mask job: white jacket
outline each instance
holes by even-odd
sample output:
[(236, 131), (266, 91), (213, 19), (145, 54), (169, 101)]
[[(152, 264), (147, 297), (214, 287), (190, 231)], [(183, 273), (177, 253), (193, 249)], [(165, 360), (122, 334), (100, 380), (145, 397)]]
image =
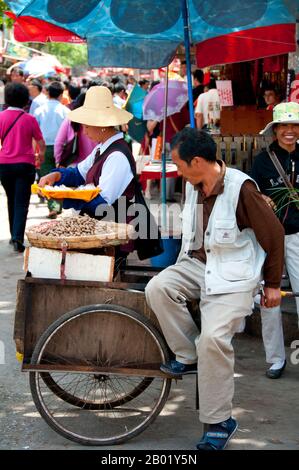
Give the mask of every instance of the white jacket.
[[(236, 212), (241, 186), (249, 177), (239, 170), (227, 168), (224, 181), (224, 192), (217, 196), (204, 237), (204, 245), (207, 259), (205, 273), (206, 291), (208, 295), (247, 291), (254, 290), (262, 278), (262, 268), (265, 260), (266, 254), (258, 242), (252, 229), (248, 228), (240, 231), (237, 225)], [(183, 229), (182, 246), (178, 261), (193, 248), (192, 243), (194, 239), (200, 208), (197, 203), (198, 193), (191, 184), (187, 183), (186, 188), (186, 203), (182, 214), (183, 218), (182, 231)]]

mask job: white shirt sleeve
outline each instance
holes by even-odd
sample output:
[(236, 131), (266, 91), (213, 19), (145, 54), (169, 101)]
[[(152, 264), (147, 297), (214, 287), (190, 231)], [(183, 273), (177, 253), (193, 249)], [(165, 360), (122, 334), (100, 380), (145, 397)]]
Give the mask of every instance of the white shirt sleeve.
[(202, 113), (204, 113), (203, 108), (203, 99), (204, 93), (203, 93), (198, 97), (197, 104), (195, 110), (195, 114), (198, 113), (204, 114)]
[(40, 117), (39, 107), (35, 109), (33, 113), (33, 115), (36, 119), (39, 125), (40, 125), (41, 122)]
[(113, 204), (123, 193), (133, 178), (133, 174), (129, 163), (125, 155), (118, 151), (112, 153), (105, 162), (103, 166), (102, 173), (99, 179), (99, 186), (101, 190), (100, 194), (103, 198), (108, 204)]
[(64, 118), (67, 117), (68, 113), (69, 115), (70, 110), (69, 108), (63, 105), (62, 105), (63, 107), (62, 114)]
[(34, 103), (34, 99), (31, 103), (30, 107), (29, 112), (30, 115), (34, 115), (34, 113), (37, 108), (37, 106), (35, 102)]

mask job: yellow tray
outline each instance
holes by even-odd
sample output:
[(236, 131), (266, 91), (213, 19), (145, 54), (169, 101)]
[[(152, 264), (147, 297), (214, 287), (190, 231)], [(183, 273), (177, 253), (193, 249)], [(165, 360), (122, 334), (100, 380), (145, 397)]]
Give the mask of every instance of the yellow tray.
[(62, 199), (66, 198), (83, 200), (86, 202), (88, 202), (95, 198), (100, 192), (100, 188), (82, 190), (78, 190), (69, 188), (68, 190), (48, 190), (44, 188), (40, 188), (37, 184), (31, 184), (31, 193), (36, 194), (40, 193), (41, 194), (48, 199)]

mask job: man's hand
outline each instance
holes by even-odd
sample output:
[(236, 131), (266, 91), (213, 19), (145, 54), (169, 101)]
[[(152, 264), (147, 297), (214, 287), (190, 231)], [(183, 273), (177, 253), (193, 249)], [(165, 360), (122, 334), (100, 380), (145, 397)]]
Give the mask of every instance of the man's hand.
[(47, 185), (53, 186), (53, 185), (61, 179), (61, 173), (59, 172), (53, 172), (44, 176), (39, 180), (38, 185), (41, 188)]
[(264, 287), (262, 296), (261, 297), (261, 306), (266, 308), (270, 308), (275, 307), (280, 305), (281, 301), (281, 295), (280, 288), (274, 288)]
[(273, 211), (276, 211), (277, 207), (273, 200), (269, 197), (263, 194), (262, 195), (262, 196), (265, 201), (268, 205)]

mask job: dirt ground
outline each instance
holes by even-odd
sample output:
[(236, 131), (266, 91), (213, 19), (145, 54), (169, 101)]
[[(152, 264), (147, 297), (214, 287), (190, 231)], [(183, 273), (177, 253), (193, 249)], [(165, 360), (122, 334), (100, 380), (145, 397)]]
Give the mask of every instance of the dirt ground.
[[(284, 375), (280, 380), (271, 380), (265, 377), (266, 367), (262, 342), (258, 339), (241, 334), (235, 339), (236, 362), (235, 373), (235, 394), (233, 415), (239, 420), (239, 429), (229, 445), (229, 449), (255, 450), (259, 449), (276, 450), (299, 449), (298, 415), (299, 407), (299, 365), (290, 365), (290, 354), (294, 351), (287, 348), (288, 365)], [(1, 353), (0, 374), (0, 449), (81, 449), (86, 448), (65, 439), (52, 431), (39, 415), (32, 401), (28, 381), (28, 374), (20, 372), (20, 365), (15, 358), (15, 346), (12, 338), (17, 279), (22, 278), (22, 255), (16, 255), (8, 243), (9, 237), (5, 197), (0, 186), (0, 339), (3, 353), (4, 348), (5, 358)], [(198, 420), (198, 414), (195, 408), (195, 376), (188, 376), (181, 381), (173, 382), (168, 402), (160, 415), (148, 429), (136, 438), (124, 444), (117, 446), (118, 450), (142, 449), (163, 450), (193, 450), (202, 433), (201, 425)], [(37, 204), (37, 197), (33, 197), (27, 224), (42, 222), (47, 212), (45, 206)]]

